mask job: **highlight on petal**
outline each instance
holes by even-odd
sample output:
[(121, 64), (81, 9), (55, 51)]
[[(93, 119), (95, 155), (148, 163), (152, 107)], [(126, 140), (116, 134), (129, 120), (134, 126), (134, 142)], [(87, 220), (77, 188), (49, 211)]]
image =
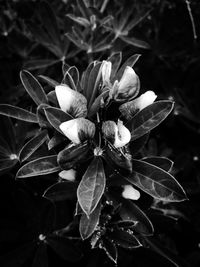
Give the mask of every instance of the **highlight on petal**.
[(68, 86), (66, 85), (59, 85), (55, 87), (55, 90), (58, 102), (61, 109), (65, 112), (69, 110), (72, 103), (75, 97), (75, 93), (77, 93)]
[(157, 97), (157, 95), (152, 91), (148, 91), (146, 92), (136, 99), (134, 100), (137, 102), (135, 102), (138, 109), (141, 110), (143, 109), (154, 102)]
[(64, 134), (69, 139), (75, 144), (80, 144), (80, 143), (85, 141), (86, 140), (94, 137), (95, 131), (95, 124), (90, 121), (84, 118), (78, 118), (64, 122), (59, 126), (61, 130)]
[(117, 125), (114, 121), (107, 121), (103, 123), (102, 127), (102, 131), (105, 139), (106, 139), (112, 143), (116, 148), (119, 148), (124, 146), (130, 141), (131, 137), (130, 131), (124, 126), (122, 121), (118, 120), (118, 121)]
[(125, 146), (126, 144), (130, 142), (131, 138), (131, 134), (129, 130), (124, 126), (122, 121), (118, 119), (117, 130), (115, 133), (115, 139), (114, 146), (117, 148)]
[(87, 114), (87, 101), (85, 97), (80, 93), (71, 89), (69, 86), (65, 85), (59, 85), (55, 87), (55, 90), (58, 102), (60, 107), (64, 112), (68, 112), (69, 113), (75, 117), (85, 117)]
[(59, 173), (59, 177), (63, 179), (69, 181), (73, 181), (71, 182), (75, 181), (76, 173), (77, 172), (73, 169), (68, 169), (70, 170), (64, 170)]
[(123, 188), (124, 188), (122, 194), (122, 195), (125, 199), (138, 200), (140, 197), (140, 192), (134, 188), (133, 187), (132, 185), (124, 185)]
[(139, 97), (133, 100), (123, 104), (119, 107), (119, 109), (123, 116), (124, 117), (128, 120), (132, 118), (135, 114), (136, 112), (141, 110), (143, 109), (154, 102), (157, 97), (157, 95), (152, 91), (147, 91)]
[(103, 84), (105, 85), (109, 85), (110, 83), (110, 79), (112, 67), (112, 63), (109, 61), (103, 61), (102, 68), (101, 73), (102, 71), (102, 76)]

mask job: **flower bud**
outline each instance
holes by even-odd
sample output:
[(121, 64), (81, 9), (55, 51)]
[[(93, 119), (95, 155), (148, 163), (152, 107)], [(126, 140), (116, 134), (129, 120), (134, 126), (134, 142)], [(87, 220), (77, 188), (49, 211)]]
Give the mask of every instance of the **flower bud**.
[(120, 81), (119, 80), (117, 87), (116, 84), (114, 88), (114, 85), (112, 90), (113, 90), (112, 94), (113, 98), (117, 101), (122, 101), (131, 99), (137, 96), (138, 93), (140, 88), (140, 83), (139, 78), (135, 72), (131, 67), (127, 66), (125, 69)]
[(59, 177), (63, 179), (69, 181), (73, 181), (71, 182), (75, 181), (76, 171), (74, 169), (70, 169), (68, 170), (64, 170), (59, 173)]
[(130, 141), (131, 137), (130, 131), (124, 126), (122, 121), (118, 120), (118, 121), (117, 125), (114, 121), (107, 121), (103, 123), (102, 127), (102, 131), (104, 135), (105, 139), (106, 139), (112, 143), (116, 148), (119, 148), (124, 146)]
[(133, 187), (132, 185), (124, 185), (123, 188), (124, 188), (122, 194), (122, 195), (125, 199), (138, 200), (140, 197), (140, 192), (134, 188)]
[(87, 101), (85, 97), (80, 93), (71, 89), (69, 86), (65, 85), (59, 85), (55, 87), (55, 90), (58, 102), (61, 109), (62, 110), (71, 114), (75, 117), (85, 117), (87, 114)]
[(102, 71), (102, 76), (103, 84), (106, 86), (110, 84), (110, 79), (112, 67), (112, 63), (109, 61), (103, 61), (102, 68), (101, 73)]
[(67, 137), (75, 144), (80, 144), (80, 143), (85, 141), (86, 140), (94, 137), (95, 131), (95, 124), (88, 120), (84, 118), (78, 118), (64, 122), (59, 126), (61, 130), (65, 135)]
[(147, 91), (139, 97), (129, 102), (122, 104), (119, 108), (119, 109), (123, 116), (124, 117), (128, 120), (132, 118), (135, 114), (136, 112), (141, 110), (143, 109), (154, 102), (157, 97), (157, 95), (152, 91)]

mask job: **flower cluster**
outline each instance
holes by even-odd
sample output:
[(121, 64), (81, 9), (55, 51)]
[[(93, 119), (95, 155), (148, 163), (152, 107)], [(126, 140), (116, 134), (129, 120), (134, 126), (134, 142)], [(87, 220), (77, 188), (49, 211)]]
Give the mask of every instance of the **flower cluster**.
[[(111, 61), (103, 61), (99, 69), (99, 84), (96, 99), (100, 99), (98, 108), (96, 113), (89, 119), (88, 112), (88, 100), (81, 90), (75, 90), (71, 88), (66, 84), (60, 84), (55, 87), (55, 91), (58, 103), (61, 110), (71, 115), (73, 119), (64, 122), (59, 125), (59, 127), (63, 134), (71, 141), (74, 147), (83, 143), (92, 141), (94, 144), (94, 152), (97, 147), (103, 153), (106, 151), (105, 146), (108, 144), (116, 149), (119, 153), (123, 153), (123, 149), (128, 146), (131, 139), (131, 133), (124, 123), (132, 118), (135, 114), (154, 102), (157, 97), (153, 91), (148, 91), (138, 97), (137, 98), (140, 88), (140, 83), (138, 75), (135, 72), (132, 67), (126, 66), (119, 81), (114, 78), (111, 79), (112, 71), (112, 65)], [(107, 120), (104, 111), (104, 117), (99, 115), (103, 113), (100, 109), (109, 111), (108, 110), (111, 103), (119, 104), (119, 109), (122, 118), (115, 118), (112, 120)], [(121, 188), (123, 188), (122, 197), (136, 200), (140, 197), (140, 193), (130, 185), (126, 185)], [(69, 180), (75, 180), (75, 172), (73, 169), (67, 170), (65, 165), (65, 170), (60, 172), (60, 177)], [(98, 142), (95, 143), (95, 141), (98, 137)], [(106, 96), (103, 99), (103, 94)]]

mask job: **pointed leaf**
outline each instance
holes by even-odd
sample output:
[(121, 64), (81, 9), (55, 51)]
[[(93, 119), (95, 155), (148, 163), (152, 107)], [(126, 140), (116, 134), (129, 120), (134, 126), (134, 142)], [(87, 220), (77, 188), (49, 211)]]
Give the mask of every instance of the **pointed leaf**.
[(137, 248), (142, 246), (138, 239), (131, 233), (130, 232), (119, 229), (115, 229), (114, 231), (110, 232), (107, 236), (112, 240), (119, 246), (128, 249)]
[(174, 104), (173, 102), (169, 101), (158, 101), (143, 109), (139, 112), (128, 122), (127, 127), (131, 130), (132, 140), (135, 140), (140, 137), (147, 133), (156, 127), (169, 115), (173, 108)]
[(157, 199), (165, 201), (179, 202), (187, 199), (186, 195), (182, 187), (181, 186), (175, 179), (172, 175), (162, 169), (151, 164), (143, 161), (136, 160), (132, 160), (133, 167), (133, 171), (131, 175), (124, 177), (126, 179), (131, 183), (135, 185), (148, 194)]
[(26, 160), (47, 140), (48, 135), (46, 130), (43, 131), (41, 131), (38, 135), (34, 137), (24, 145), (22, 149), (20, 150), (19, 155), (19, 160), (22, 162)]
[(51, 107), (48, 107), (44, 109), (45, 111), (46, 116), (50, 124), (58, 131), (62, 134), (63, 134), (59, 127), (61, 123), (70, 120), (74, 118), (69, 114), (65, 112), (60, 109)]
[(117, 248), (114, 242), (113, 243), (110, 239), (106, 238), (104, 239), (103, 240), (102, 249), (104, 249), (104, 252), (105, 250), (107, 256), (116, 264), (117, 264), (118, 252)]
[(122, 205), (120, 211), (120, 215), (123, 220), (127, 220), (131, 221), (136, 222), (135, 228), (134, 229), (139, 233), (143, 235), (152, 235), (154, 231), (153, 225), (144, 212), (135, 204), (130, 200), (122, 200)]
[(79, 203), (81, 207), (88, 217), (91, 214), (98, 204), (104, 192), (106, 180), (105, 177), (104, 169), (102, 160), (98, 157), (95, 157), (89, 166), (84, 175), (80, 183), (77, 191), (77, 195)]
[(36, 78), (29, 72), (25, 70), (22, 70), (20, 73), (20, 77), (23, 85), (26, 90), (36, 104), (39, 105), (43, 103), (44, 103), (48, 104), (48, 100), (46, 95), (42, 87)]
[(56, 60), (54, 59), (32, 59), (34, 60), (29, 60), (25, 62), (24, 67), (25, 69), (32, 70), (40, 69), (48, 67), (53, 65), (61, 61), (57, 59)]
[(20, 120), (33, 123), (38, 123), (38, 120), (36, 115), (35, 114), (21, 108), (14, 106), (13, 106), (6, 104), (0, 104), (0, 114), (6, 116), (14, 118)]
[(48, 237), (47, 235), (46, 241), (48, 244), (59, 256), (65, 260), (72, 262), (75, 262), (80, 260), (82, 256), (82, 254), (81, 252), (70, 239), (67, 238), (67, 237), (55, 235), (49, 235)]
[(53, 156), (42, 157), (27, 163), (19, 169), (16, 175), (16, 178), (24, 178), (36, 176), (45, 175), (50, 174), (56, 172), (60, 170), (60, 168), (57, 163), (57, 155), (51, 155)]
[(53, 201), (62, 201), (68, 199), (72, 199), (76, 197), (77, 183), (73, 182), (63, 181), (65, 182), (59, 182), (53, 185), (46, 189), (43, 196)]
[(146, 157), (141, 159), (141, 160), (156, 166), (166, 171), (166, 172), (170, 172), (172, 168), (174, 163), (169, 159), (165, 157), (159, 157), (155, 156), (153, 157)]
[(51, 78), (49, 78), (49, 77), (42, 75), (37, 76), (51, 86), (55, 88), (55, 86), (59, 85), (59, 83)]
[(144, 135), (135, 140), (130, 142), (129, 145), (130, 152), (133, 157), (139, 153), (145, 145), (146, 144), (149, 137), (149, 133), (148, 133)]
[(111, 79), (112, 82), (115, 78), (115, 76), (121, 63), (122, 59), (122, 52), (118, 52), (116, 53), (115, 53), (108, 58), (107, 61), (110, 61), (112, 64)]
[(135, 47), (146, 49), (150, 49), (150, 45), (146, 42), (142, 40), (138, 39), (134, 37), (120, 36), (119, 38), (125, 42), (126, 43), (131, 45)]
[(138, 54), (135, 54), (133, 55), (126, 60), (123, 65), (122, 65), (117, 73), (116, 78), (118, 80), (120, 80), (123, 74), (125, 69), (127, 66), (134, 67), (134, 66), (140, 57), (142, 55)]
[(84, 162), (91, 158), (94, 155), (92, 154), (91, 156), (90, 149), (90, 148), (87, 142), (82, 143), (77, 145), (71, 145), (71, 144), (61, 151), (59, 152), (57, 160), (62, 169), (67, 170), (72, 168), (76, 166), (79, 164)]
[(92, 235), (96, 228), (99, 222), (99, 218), (101, 210), (101, 206), (100, 201), (99, 203), (96, 207), (94, 211), (89, 215), (89, 218), (84, 212), (82, 215), (80, 220), (79, 229), (81, 237), (84, 240), (88, 238)]

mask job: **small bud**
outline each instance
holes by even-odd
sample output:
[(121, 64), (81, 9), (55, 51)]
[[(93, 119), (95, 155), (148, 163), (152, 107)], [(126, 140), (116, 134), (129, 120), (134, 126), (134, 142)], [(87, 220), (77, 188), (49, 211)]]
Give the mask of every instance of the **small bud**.
[(71, 89), (69, 86), (65, 85), (59, 85), (55, 87), (55, 90), (58, 102), (61, 109), (65, 112), (67, 112), (71, 114), (75, 117), (86, 117), (87, 113), (87, 101), (85, 97), (80, 93)]
[(101, 69), (103, 83), (106, 87), (107, 86), (110, 84), (110, 79), (112, 67), (112, 63), (109, 61), (103, 61), (102, 66), (102, 71)]
[(103, 133), (105, 138), (106, 139), (112, 143), (116, 148), (119, 148), (125, 146), (130, 141), (131, 137), (130, 131), (124, 126), (122, 121), (118, 120), (118, 124), (117, 124), (113, 121), (107, 121), (103, 123), (102, 128)]
[(88, 120), (83, 118), (78, 118), (64, 122), (59, 126), (61, 130), (65, 135), (67, 137), (75, 144), (80, 144), (80, 143), (85, 141), (85, 140), (93, 138), (95, 133), (95, 124)]
[(133, 187), (132, 185), (124, 185), (123, 187), (124, 189), (122, 193), (122, 195), (125, 199), (138, 200), (140, 197), (140, 192), (134, 188)]
[(122, 104), (119, 108), (119, 109), (123, 116), (124, 117), (128, 120), (132, 118), (135, 114), (136, 112), (141, 110), (143, 109), (154, 102), (157, 97), (157, 95), (152, 91), (147, 91), (139, 97), (129, 102)]
[(68, 170), (64, 170), (59, 173), (59, 177), (63, 179), (69, 181), (73, 181), (71, 182), (75, 181), (76, 171), (74, 169), (70, 169)]

